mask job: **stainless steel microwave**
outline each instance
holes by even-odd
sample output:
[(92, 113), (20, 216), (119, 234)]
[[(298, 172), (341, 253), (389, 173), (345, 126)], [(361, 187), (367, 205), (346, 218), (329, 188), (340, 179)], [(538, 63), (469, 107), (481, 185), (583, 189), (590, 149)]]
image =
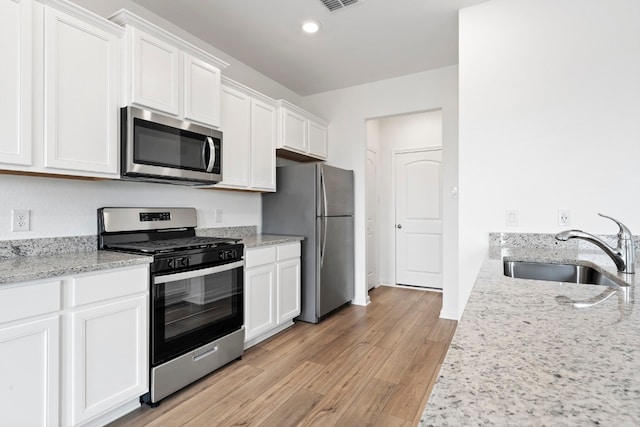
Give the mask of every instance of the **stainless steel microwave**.
[(213, 184), (222, 180), (221, 160), (222, 152), (222, 132), (157, 113), (129, 106), (121, 109), (121, 174), (124, 179), (190, 185), (200, 185)]

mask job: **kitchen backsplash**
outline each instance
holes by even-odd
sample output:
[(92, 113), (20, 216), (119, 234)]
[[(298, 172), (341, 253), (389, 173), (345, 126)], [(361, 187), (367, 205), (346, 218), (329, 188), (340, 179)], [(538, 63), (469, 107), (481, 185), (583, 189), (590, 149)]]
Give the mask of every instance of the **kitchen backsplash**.
[[(594, 245), (586, 241), (579, 239), (573, 239), (568, 241), (562, 242), (555, 239), (555, 233), (489, 233), (489, 243), (490, 247), (531, 248), (557, 248), (559, 247), (573, 249), (578, 249), (581, 251), (601, 251)], [(617, 235), (596, 235), (614, 248), (617, 244)], [(634, 236), (636, 250), (640, 250), (640, 236)]]

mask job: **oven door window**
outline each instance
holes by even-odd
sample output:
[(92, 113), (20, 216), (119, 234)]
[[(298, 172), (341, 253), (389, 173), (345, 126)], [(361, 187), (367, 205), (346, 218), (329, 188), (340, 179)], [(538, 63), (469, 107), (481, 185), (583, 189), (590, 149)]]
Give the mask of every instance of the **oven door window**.
[(243, 323), (243, 266), (218, 271), (221, 267), (202, 269), (156, 277), (153, 289), (152, 333), (152, 358), (154, 364), (158, 364), (239, 329)]

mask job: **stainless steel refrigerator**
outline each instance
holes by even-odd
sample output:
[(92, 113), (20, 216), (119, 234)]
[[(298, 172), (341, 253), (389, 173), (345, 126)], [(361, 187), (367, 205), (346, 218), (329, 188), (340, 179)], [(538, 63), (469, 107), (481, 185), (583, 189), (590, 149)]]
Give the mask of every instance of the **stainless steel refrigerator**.
[(316, 323), (323, 317), (340, 307), (351, 302), (354, 294), (354, 180), (353, 171), (328, 166), (321, 163), (308, 163), (277, 167), (277, 192), (262, 194), (262, 234), (283, 234), (304, 236), (302, 243), (302, 270), (301, 313), (297, 320)]

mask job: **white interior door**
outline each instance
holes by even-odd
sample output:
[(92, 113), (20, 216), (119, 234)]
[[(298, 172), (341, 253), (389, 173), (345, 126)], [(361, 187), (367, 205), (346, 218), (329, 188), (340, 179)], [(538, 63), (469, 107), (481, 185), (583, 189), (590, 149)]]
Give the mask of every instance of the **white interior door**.
[(442, 289), (442, 194), (441, 190), (442, 168), (442, 150), (436, 150), (395, 153), (394, 165), (396, 204), (396, 284), (408, 285)]
[(367, 150), (366, 183), (366, 195), (367, 229), (367, 255), (366, 259), (367, 267), (367, 285), (369, 290), (378, 285), (378, 279), (377, 275), (378, 265), (377, 224), (377, 183), (376, 179), (377, 175), (376, 151), (369, 149)]

